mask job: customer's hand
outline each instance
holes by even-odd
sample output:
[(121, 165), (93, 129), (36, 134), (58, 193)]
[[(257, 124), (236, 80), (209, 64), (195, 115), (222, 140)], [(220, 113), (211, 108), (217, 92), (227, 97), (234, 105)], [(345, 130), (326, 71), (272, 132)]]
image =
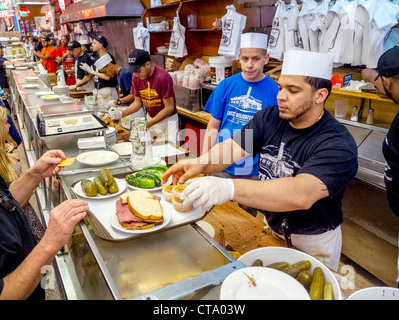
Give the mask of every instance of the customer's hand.
[(49, 177), (54, 174), (57, 174), (62, 168), (57, 166), (62, 160), (66, 158), (65, 153), (60, 150), (50, 150), (41, 156), (29, 170), (34, 176), (43, 179)]
[(50, 212), (50, 219), (45, 233), (42, 239), (41, 244), (45, 245), (47, 249), (54, 254), (58, 252), (66, 243), (70, 238), (73, 232), (75, 226), (80, 220), (84, 218), (89, 207), (86, 201), (78, 199), (73, 199), (64, 201)]
[(234, 183), (232, 179), (221, 178), (212, 176), (208, 176), (195, 179), (189, 180), (185, 183), (188, 185), (182, 193), (181, 196), (184, 205), (190, 205), (192, 204), (194, 208), (200, 208), (204, 209), (208, 211), (215, 205), (223, 204), (228, 201), (233, 199), (234, 195)]
[(119, 108), (113, 107), (111, 107), (108, 114), (110, 119), (113, 120), (118, 120), (122, 118), (122, 112)]

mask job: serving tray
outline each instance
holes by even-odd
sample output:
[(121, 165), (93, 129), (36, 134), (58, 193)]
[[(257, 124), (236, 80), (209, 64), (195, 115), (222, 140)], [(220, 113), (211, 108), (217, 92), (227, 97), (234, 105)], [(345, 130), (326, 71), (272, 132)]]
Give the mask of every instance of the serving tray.
[[(171, 218), (168, 224), (161, 229), (156, 229), (152, 232), (147, 229), (133, 234), (131, 233), (121, 231), (112, 226), (110, 219), (110, 214), (115, 214), (116, 208), (116, 202), (119, 198), (119, 194), (113, 197), (103, 198), (95, 198), (91, 199), (87, 197), (82, 197), (75, 193), (74, 188), (73, 187), (81, 180), (78, 180), (71, 185), (71, 191), (75, 197), (87, 201), (89, 208), (87, 218), (97, 236), (105, 240), (114, 241), (123, 241), (146, 236), (156, 233), (161, 232), (195, 222), (202, 219), (206, 215), (206, 211), (202, 208), (192, 209), (188, 212), (180, 212), (175, 210), (173, 204), (165, 200), (162, 194), (162, 190), (150, 192), (155, 195), (161, 198), (161, 205), (164, 211), (166, 211), (170, 214)], [(117, 174), (113, 176), (116, 178), (123, 179), (128, 173), (124, 174)], [(126, 189), (127, 192), (132, 190)]]

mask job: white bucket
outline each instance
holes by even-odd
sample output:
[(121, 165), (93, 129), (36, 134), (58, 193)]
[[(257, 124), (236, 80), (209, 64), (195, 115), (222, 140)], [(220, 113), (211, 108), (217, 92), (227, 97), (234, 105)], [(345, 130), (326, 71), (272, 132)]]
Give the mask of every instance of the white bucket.
[(218, 84), (223, 80), (228, 77), (232, 75), (232, 64), (233, 60), (232, 59), (228, 59), (223, 56), (215, 56), (209, 58), (211, 81), (212, 84)]

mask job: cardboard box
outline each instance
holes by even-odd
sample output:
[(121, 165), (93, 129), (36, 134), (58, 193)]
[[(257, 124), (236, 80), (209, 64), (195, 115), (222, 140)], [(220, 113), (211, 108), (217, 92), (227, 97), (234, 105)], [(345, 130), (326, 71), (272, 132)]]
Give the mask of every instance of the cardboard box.
[(352, 81), (352, 74), (347, 74), (343, 75), (333, 75), (331, 79), (332, 83), (332, 88), (335, 89), (340, 89), (348, 85), (350, 81), (351, 79)]

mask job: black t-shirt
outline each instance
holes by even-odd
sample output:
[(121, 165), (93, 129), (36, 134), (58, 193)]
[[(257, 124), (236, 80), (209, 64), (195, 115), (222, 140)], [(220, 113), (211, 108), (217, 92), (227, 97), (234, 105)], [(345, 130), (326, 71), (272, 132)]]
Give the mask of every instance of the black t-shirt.
[(387, 196), (389, 204), (391, 209), (395, 215), (399, 216), (399, 114), (398, 112), (392, 123), (385, 139), (383, 143), (382, 150), (384, 157), (386, 161), (386, 165), (384, 175), (384, 179), (387, 191)]
[(76, 76), (77, 79), (82, 80), (88, 73), (79, 67), (81, 63), (85, 63), (90, 66), (94, 65), (92, 60), (87, 52), (86, 52), (81, 56), (76, 58), (77, 67)]
[[(132, 83), (132, 73), (128, 72), (126, 68), (121, 68), (117, 76), (118, 84), (118, 97), (121, 98), (128, 96), (130, 94)], [(125, 103), (127, 104), (122, 104), (125, 105), (130, 105), (130, 103)]]
[[(113, 77), (109, 80), (108, 81), (97, 77), (95, 75), (94, 80), (95, 88), (98, 89), (105, 88), (103, 87), (108, 87), (117, 88), (118, 84), (117, 76)], [(115, 64), (116, 62), (116, 61), (113, 56), (109, 53), (107, 53), (111, 56), (112, 60), (111, 63)], [(101, 56), (97, 55), (93, 63), (94, 64), (100, 57)], [(96, 71), (99, 72), (99, 70)]]
[[(21, 208), (8, 190), (9, 183), (6, 183), (0, 174), (0, 196), (2, 200), (0, 204), (0, 294), (4, 286), (3, 278), (8, 274), (14, 271), (30, 253), (37, 244), (22, 208)], [(28, 298), (30, 300), (45, 300), (45, 291), (41, 288), (40, 283)], [(15, 209), (11, 211), (10, 210), (13, 206)]]
[(8, 60), (3, 57), (0, 57), (0, 87), (4, 89), (5, 88), (9, 88), (8, 82), (6, 74), (6, 70), (5, 67), (4, 62)]
[(346, 185), (355, 177), (358, 168), (356, 143), (348, 130), (325, 110), (321, 119), (309, 128), (301, 129), (293, 129), (288, 121), (280, 119), (278, 107), (274, 106), (262, 110), (255, 114), (254, 118), (238, 133), (234, 136), (234, 140), (247, 152), (253, 155), (259, 154), (259, 180), (265, 180), (286, 177), (293, 177), (302, 173), (310, 174), (321, 180), (328, 188), (329, 196), (318, 201), (308, 210), (300, 210), (288, 212), (265, 212), (266, 219), (270, 227), (279, 234), (284, 234), (281, 225), (283, 221), (287, 221), (291, 232), (295, 234), (320, 234), (338, 227), (343, 221), (341, 202)]

